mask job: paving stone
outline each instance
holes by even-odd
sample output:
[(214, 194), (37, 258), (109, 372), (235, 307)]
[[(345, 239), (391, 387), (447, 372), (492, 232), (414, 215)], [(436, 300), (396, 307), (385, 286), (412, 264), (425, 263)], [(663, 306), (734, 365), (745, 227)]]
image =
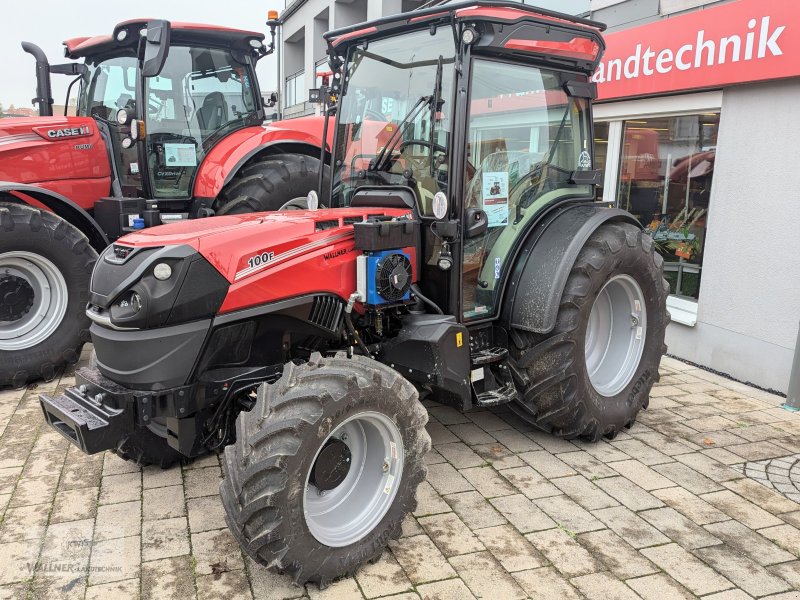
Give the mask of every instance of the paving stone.
[(57, 475), (52, 476), (45, 476), (25, 478), (19, 478), (8, 506), (15, 507), (52, 502), (57, 486)]
[(59, 491), (56, 494), (53, 506), (53, 513), (50, 520), (54, 523), (94, 518), (96, 514), (99, 489), (95, 487)]
[(439, 446), (435, 449), (449, 462), (457, 469), (461, 469), (481, 466), (485, 464), (485, 460), (463, 443), (457, 442), (458, 443), (444, 444)]
[(258, 599), (279, 600), (293, 600), (301, 597), (305, 597), (305, 589), (294, 585), (289, 577), (285, 575), (280, 575), (272, 572), (258, 564), (248, 557), (245, 556), (246, 568), (254, 598)]
[(419, 523), (446, 557), (480, 551), (485, 549), (483, 545), (455, 514), (451, 513), (418, 518)]
[(640, 512), (639, 516), (645, 520), (672, 540), (677, 542), (686, 549), (694, 549), (723, 543), (719, 539), (672, 508), (663, 508)]
[(214, 565), (220, 566), (225, 570), (239, 570), (244, 569), (244, 564), (238, 543), (227, 528), (197, 533), (192, 533), (191, 538), (192, 554), (195, 560), (195, 570), (197, 574), (207, 575), (214, 573)]
[(139, 536), (123, 538), (118, 538), (94, 542), (91, 549), (89, 579), (88, 584), (94, 585), (140, 578), (141, 552), (141, 540)]
[(784, 580), (794, 588), (800, 590), (800, 561), (794, 559), (794, 561), (777, 564), (767, 567), (768, 571)]
[(569, 440), (566, 440), (535, 429), (525, 432), (526, 435), (545, 450), (555, 454), (567, 453), (577, 451), (579, 448)]
[(773, 526), (780, 525), (782, 521), (761, 508), (730, 491), (725, 490), (702, 495), (700, 497), (722, 511), (729, 516), (741, 522), (751, 528), (756, 529)]
[(416, 585), (421, 583), (455, 577), (456, 573), (436, 546), (427, 535), (418, 535), (391, 542), (391, 549), (398, 562), (402, 567), (411, 582)]
[(44, 536), (51, 507), (47, 504), (39, 504), (8, 508), (0, 525), (0, 543), (4, 543), (28, 540), (41, 540)]
[(606, 600), (611, 597), (617, 600), (638, 600), (639, 597), (628, 587), (623, 582), (606, 572), (601, 572), (582, 576), (571, 579), (571, 583), (577, 587), (589, 600)]
[(155, 521), (145, 521), (142, 525), (142, 557), (144, 561), (156, 560), (184, 555), (189, 553), (189, 537), (187, 521), (185, 517), (174, 518)]
[(488, 552), (452, 557), (450, 561), (464, 582), (473, 594), (479, 598), (502, 598), (510, 600), (527, 598), (526, 594), (511, 575), (504, 570)]
[(518, 453), (541, 450), (541, 446), (537, 444), (529, 437), (515, 429), (506, 429), (492, 432), (493, 437), (495, 437), (499, 443), (503, 445), (513, 452)]
[(685, 489), (676, 487), (656, 490), (654, 495), (699, 525), (703, 525), (728, 520), (730, 517), (721, 511), (692, 493)]
[(431, 407), (428, 411), (435, 419), (444, 425), (450, 425), (474, 422), (465, 414), (450, 406), (441, 405), (439, 406)]
[[(617, 476), (617, 472), (612, 469), (588, 452), (571, 452), (558, 456), (562, 461), (568, 464), (581, 474), (590, 480), (594, 481), (601, 478)], [(626, 455), (620, 453), (625, 460)]]
[(197, 577), (197, 596), (198, 600), (217, 600), (222, 597), (228, 600), (252, 600), (253, 597), (250, 591), (246, 574), (242, 571), (230, 571), (212, 575), (203, 575)]
[(425, 427), (431, 438), (432, 445), (435, 446), (448, 443), (457, 442), (460, 440), (441, 423), (429, 421)]
[(100, 504), (111, 504), (131, 501), (140, 500), (141, 496), (141, 475), (139, 471), (105, 476), (102, 477), (99, 500)]
[(624, 461), (614, 462), (609, 465), (619, 473), (647, 491), (669, 487), (673, 487), (675, 483), (637, 460), (628, 460)]
[(676, 484), (695, 494), (700, 494), (723, 490), (722, 486), (688, 466), (679, 462), (673, 462), (654, 466), (653, 470), (666, 477)]
[(417, 535), (424, 533), (424, 532), (416, 520), (412, 515), (407, 515), (401, 524), (402, 530), (401, 537), (409, 537)]
[[(648, 466), (670, 462), (673, 460), (671, 457), (657, 450), (637, 439), (610, 442), (612, 446), (625, 453), (628, 457)], [(609, 459), (605, 462), (611, 462)]]
[(175, 468), (163, 469), (156, 465), (146, 467), (142, 469), (143, 485), (144, 489), (158, 488), (183, 484), (182, 474), (180, 468)]
[(59, 485), (59, 489), (63, 490), (70, 489), (75, 489), (87, 487), (99, 487), (101, 482), (101, 476), (103, 464), (102, 455), (87, 456), (82, 454), (79, 456), (73, 452), (73, 448), (70, 447)]
[[(632, 458), (620, 449), (605, 440), (601, 440), (597, 442), (575, 442), (576, 446), (603, 464), (616, 461), (627, 460)], [(563, 457), (564, 460), (568, 462), (571, 457)]]
[(780, 548), (765, 537), (734, 520), (724, 522), (709, 524), (705, 526), (708, 531), (731, 547), (752, 559), (763, 566), (794, 560), (794, 555)]
[(90, 585), (86, 590), (85, 600), (106, 600), (110, 599), (117, 600), (139, 600), (140, 583), (138, 578), (121, 581), (117, 581), (110, 583), (95, 585)]
[(130, 473), (140, 473), (142, 469), (133, 462), (125, 460), (110, 451), (103, 454), (103, 468), (102, 473), (103, 477), (114, 475)]
[(516, 529), (509, 525), (493, 527), (477, 530), (476, 535), (493, 556), (497, 559), (506, 571), (511, 572), (520, 571), (543, 566), (547, 563), (541, 555)]
[(613, 531), (622, 537), (633, 547), (639, 549), (654, 545), (668, 543), (669, 539), (634, 513), (625, 507), (619, 506), (595, 511), (594, 515), (604, 523)]
[(533, 469), (528, 466), (506, 469), (500, 472), (513, 486), (527, 497), (533, 499), (557, 495), (561, 493), (559, 489), (549, 482)]
[(730, 581), (721, 576), (698, 559), (676, 544), (671, 543), (663, 545), (641, 550), (643, 554), (679, 583), (695, 594), (702, 595), (725, 590), (733, 587)]
[(196, 469), (201, 469), (211, 467), (221, 467), (219, 457), (216, 453), (210, 453), (193, 459), (182, 466), (183, 473), (184, 472)]
[(716, 482), (723, 482), (741, 478), (742, 476), (721, 463), (706, 455), (701, 453), (693, 453), (689, 454), (676, 456), (675, 459), (690, 467)]
[(555, 479), (552, 483), (585, 509), (589, 511), (612, 506), (619, 505), (618, 501), (614, 499), (582, 475), (574, 475), (567, 477), (562, 477)]
[(486, 431), (494, 435), (494, 432), (504, 430), (511, 430), (509, 424), (504, 421), (497, 415), (487, 410), (464, 413), (464, 415)]
[(490, 500), (494, 507), (501, 512), (504, 516), (516, 529), (522, 533), (526, 533), (548, 529), (556, 527), (556, 523), (549, 517), (537, 506), (530, 500), (523, 495), (519, 494), (495, 498)]
[(441, 463), (443, 464), (430, 465), (428, 468), (427, 480), (439, 494), (443, 495), (466, 491), (475, 489), (450, 463)]
[(733, 589), (704, 596), (703, 600), (752, 600), (752, 596), (738, 589)]
[(473, 423), (469, 423), (452, 425), (447, 428), (467, 445), (476, 445), (492, 443), (497, 441), (494, 437)]
[(95, 525), (94, 538), (97, 541), (140, 535), (141, 519), (141, 500), (109, 505), (102, 505), (98, 507)]
[(600, 479), (595, 481), (596, 485), (620, 503), (634, 511), (661, 507), (665, 504), (654, 495), (648, 492), (625, 477), (618, 476), (616, 477)]
[(695, 554), (744, 591), (755, 596), (762, 596), (786, 591), (791, 588), (787, 582), (771, 573), (753, 561), (725, 546), (716, 546), (696, 550)]
[(781, 513), (796, 511), (799, 507), (798, 504), (752, 480), (746, 479), (741, 479), (725, 482), (725, 487), (756, 504), (756, 505), (773, 514), (777, 515)]
[(39, 552), (41, 541), (37, 540), (22, 541), (5, 543), (0, 544), (0, 563), (3, 567), (0, 571), (0, 585), (5, 585), (30, 579), (32, 571), (32, 566), (36, 563)]
[(474, 446), (473, 450), (495, 469), (498, 470), (522, 466), (525, 464), (520, 458), (505, 446), (499, 443), (489, 444)]
[(668, 456), (673, 456), (690, 452), (698, 448), (696, 445), (669, 437), (659, 432), (653, 431), (635, 435), (635, 437), (649, 446)]
[(363, 597), (354, 578), (350, 577), (335, 582), (323, 590), (319, 590), (317, 586), (313, 584), (307, 584), (306, 589), (311, 600), (342, 600), (361, 599)]
[(582, 508), (570, 498), (564, 495), (560, 495), (547, 498), (538, 499), (534, 503), (557, 523), (573, 533), (582, 533), (595, 530), (603, 529), (604, 527), (602, 523), (590, 513)]
[(416, 517), (452, 511), (451, 508), (445, 501), (433, 488), (428, 481), (424, 481), (418, 486), (416, 494), (417, 507), (413, 514)]
[(603, 565), (566, 532), (561, 529), (551, 529), (544, 531), (530, 533), (525, 536), (553, 565), (559, 572), (568, 577), (572, 577), (604, 571)]
[(744, 444), (728, 446), (727, 449), (736, 454), (749, 461), (755, 461), (784, 456), (787, 454), (786, 449), (767, 441), (753, 442)]
[(578, 535), (577, 539), (593, 556), (600, 559), (610, 571), (620, 579), (626, 579), (654, 573), (659, 570), (622, 538), (608, 529)]
[(539, 473), (548, 479), (573, 475), (577, 472), (574, 469), (555, 456), (544, 450), (527, 452), (518, 455), (532, 467)]
[(485, 497), (490, 498), (514, 494), (516, 491), (496, 470), (489, 466), (462, 469), (461, 473), (467, 481)]
[(422, 585), (416, 588), (422, 600), (463, 600), (474, 599), (475, 597), (466, 585), (461, 579), (450, 579)]
[(658, 573), (652, 575), (626, 580), (627, 585), (635, 591), (639, 596), (645, 600), (690, 600), (696, 597), (689, 592), (674, 580), (670, 577), (663, 573)]
[(581, 596), (552, 566), (513, 573), (515, 578), (532, 600), (580, 600)]
[(472, 530), (506, 524), (506, 518), (502, 515), (477, 491), (454, 494), (444, 497), (445, 501), (449, 504), (465, 524)]
[(219, 494), (219, 484), (222, 479), (221, 469), (216, 466), (206, 468), (187, 470), (184, 473), (184, 480), (185, 494), (187, 498), (193, 498), (205, 496), (215, 496)]
[(408, 578), (394, 556), (388, 552), (384, 552), (380, 559), (373, 564), (367, 564), (357, 572), (356, 579), (362, 592), (366, 598), (374, 598), (379, 596), (390, 595), (412, 590), (412, 585)]
[(183, 486), (181, 485), (170, 486), (147, 489), (143, 490), (143, 520), (156, 520), (177, 517), (182, 517), (186, 516), (186, 510)]
[(759, 531), (759, 533), (775, 543), (782, 548), (792, 553), (796, 556), (800, 557), (800, 530), (792, 526), (784, 524), (783, 525), (766, 528)]
[(737, 422), (721, 415), (713, 415), (713, 416), (687, 420), (685, 424), (701, 433), (714, 432), (735, 428), (737, 426)]
[(221, 500), (219, 496), (209, 496), (211, 497), (194, 498), (186, 501), (188, 516), (189, 527), (192, 533), (217, 529), (226, 527), (224, 516), (224, 510)]
[[(424, 457), (424, 462), (428, 465), (438, 464), (442, 463), (447, 462), (445, 458), (433, 448), (431, 448)], [(742, 460), (741, 459), (737, 457), (738, 460)]]

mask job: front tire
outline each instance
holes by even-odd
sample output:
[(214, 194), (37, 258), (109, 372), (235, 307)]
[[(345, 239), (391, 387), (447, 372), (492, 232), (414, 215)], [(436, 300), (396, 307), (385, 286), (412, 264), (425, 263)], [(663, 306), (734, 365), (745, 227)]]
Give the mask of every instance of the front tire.
[(91, 272), (98, 255), (81, 231), (57, 215), (25, 205), (3, 202), (0, 206), (0, 386), (11, 385), (18, 388), (35, 379), (52, 380), (60, 367), (77, 362), (83, 344), (89, 340), (89, 321), (85, 314)]
[(283, 153), (263, 157), (253, 161), (241, 169), (225, 187), (215, 208), (217, 215), (239, 214), (279, 210), (288, 202), (297, 198), (306, 197), (309, 191), (318, 189), (320, 168), (324, 169), (323, 190), (329, 182), (329, 167), (316, 158), (301, 154)]
[(225, 450), (223, 465), (225, 478), (219, 486), (228, 525), (240, 544), (253, 559), (274, 571), (288, 573), (298, 585), (311, 581), (325, 587), (333, 580), (353, 573), (366, 562), (377, 560), (390, 540), (400, 536), (402, 519), (416, 507), (415, 491), (427, 474), (423, 458), (431, 446), (425, 427), (428, 415), (419, 402), (415, 388), (395, 371), (366, 357), (356, 356), (349, 359), (341, 353), (331, 359), (315, 354), (308, 363), (300, 366), (288, 363), (278, 383), (260, 386), (256, 404), (252, 411), (240, 413), (236, 423), (237, 442)]
[(608, 223), (598, 228), (584, 245), (570, 272), (561, 300), (554, 331), (541, 335), (517, 329), (511, 331), (513, 370), (520, 398), (509, 406), (517, 415), (539, 428), (562, 437), (596, 441), (603, 437), (613, 438), (624, 427), (631, 427), (641, 409), (648, 406), (650, 389), (659, 378), (658, 366), (665, 351), (664, 334), (670, 318), (665, 306), (670, 287), (663, 277), (663, 260), (655, 251), (652, 238), (635, 226), (625, 223)]

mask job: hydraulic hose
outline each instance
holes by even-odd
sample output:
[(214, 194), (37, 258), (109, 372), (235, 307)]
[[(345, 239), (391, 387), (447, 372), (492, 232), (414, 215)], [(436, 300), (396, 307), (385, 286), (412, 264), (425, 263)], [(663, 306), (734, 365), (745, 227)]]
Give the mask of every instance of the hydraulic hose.
[(423, 295), (417, 284), (412, 284), (411, 288), (410, 286), (411, 293), (425, 304), (431, 308), (438, 314), (442, 315), (444, 314), (441, 308), (430, 299)]
[(351, 317), (351, 314), (354, 303), (360, 299), (360, 295), (357, 293), (353, 293), (350, 297), (345, 309), (344, 317), (346, 326), (350, 335), (356, 342), (359, 348), (367, 357), (371, 357), (372, 355), (369, 350), (355, 330)]

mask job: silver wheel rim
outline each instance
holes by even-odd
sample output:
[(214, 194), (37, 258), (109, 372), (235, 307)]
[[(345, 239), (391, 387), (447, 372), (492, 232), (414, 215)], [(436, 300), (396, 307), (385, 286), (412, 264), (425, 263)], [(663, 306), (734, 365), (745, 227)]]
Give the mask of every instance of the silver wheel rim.
[(330, 439), (335, 438), (345, 442), (351, 453), (350, 469), (342, 482), (335, 488), (322, 493), (310, 482), (311, 467), (306, 475), (303, 509), (307, 526), (314, 537), (321, 543), (331, 547), (343, 547), (356, 542), (375, 529), (391, 507), (402, 479), (404, 452), (401, 434), (396, 424), (385, 415), (375, 412), (363, 412), (351, 417), (342, 423), (321, 443), (312, 463), (312, 467), (325, 443)]
[(629, 275), (617, 275), (608, 280), (597, 296), (591, 310), (586, 330), (585, 349), (586, 366), (592, 386), (600, 394), (608, 397), (616, 395), (628, 385), (637, 371), (644, 349), (647, 325), (646, 307), (643, 293), (638, 283)]
[(0, 350), (11, 351), (23, 350), (34, 346), (49, 338), (61, 323), (67, 310), (68, 298), (67, 283), (58, 268), (48, 259), (35, 253), (24, 251), (13, 251), (0, 254), (0, 276), (9, 275), (22, 278), (32, 287), (34, 295), (33, 305), (21, 318), (11, 321), (0, 321)]

